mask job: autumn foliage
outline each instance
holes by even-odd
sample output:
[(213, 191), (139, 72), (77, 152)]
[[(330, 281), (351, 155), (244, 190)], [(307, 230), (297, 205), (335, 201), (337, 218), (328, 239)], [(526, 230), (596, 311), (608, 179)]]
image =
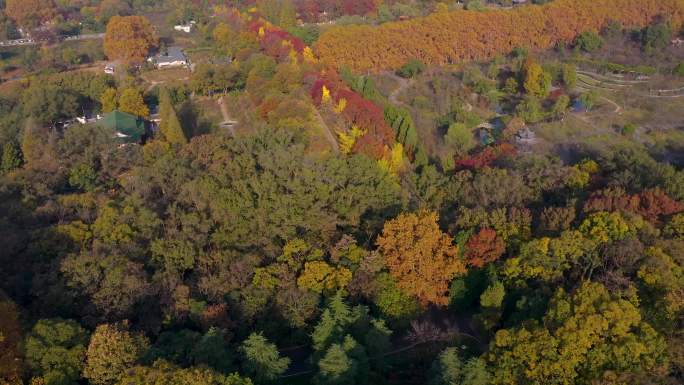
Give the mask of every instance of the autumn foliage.
[(325, 99), (330, 98), (329, 102), (334, 102), (335, 106), (345, 99), (345, 107), (341, 112), (350, 125), (354, 125), (362, 129), (364, 133), (354, 144), (353, 152), (366, 154), (377, 159), (382, 158), (392, 146), (394, 142), (394, 131), (387, 123), (384, 117), (384, 112), (381, 107), (348, 88), (334, 70), (323, 71), (311, 89), (311, 95), (315, 104), (319, 106), (327, 101)]
[(104, 47), (105, 53), (109, 59), (117, 60), (121, 60), (128, 63), (139, 63), (145, 60), (150, 50), (157, 45), (158, 39), (149, 20), (142, 16), (114, 16), (108, 23), (104, 40)]
[(479, 268), (497, 260), (502, 255), (505, 250), (505, 244), (502, 238), (498, 237), (495, 230), (486, 228), (484, 228), (470, 238), (466, 245), (466, 258), (469, 265)]
[(375, 12), (381, 1), (375, 0), (296, 0), (295, 3), (299, 16), (306, 22), (316, 22), (321, 20), (322, 12), (326, 12), (329, 17), (335, 17), (343, 15), (364, 15)]
[(503, 143), (498, 145), (487, 147), (479, 153), (469, 157), (461, 159), (456, 162), (456, 169), (479, 169), (491, 166), (496, 161), (502, 157), (507, 156), (512, 156), (516, 154), (516, 150), (514, 146), (508, 143)]
[(415, 296), (424, 304), (446, 305), (448, 301), (447, 294), (449, 282), (456, 276), (465, 272), (465, 266), (458, 256), (458, 247), (454, 245), (451, 237), (441, 231), (437, 222), (439, 217), (433, 212), (422, 211), (418, 213), (403, 214), (396, 218), (385, 223), (382, 234), (377, 240), (378, 247), (392, 276), (396, 279), (398, 287), (404, 291)]
[(620, 211), (637, 214), (652, 222), (657, 222), (661, 216), (666, 216), (678, 213), (684, 211), (684, 204), (669, 197), (665, 192), (657, 188), (644, 191), (638, 194), (633, 195), (629, 195), (619, 190), (605, 190), (592, 194), (583, 207), (585, 212), (608, 211)]
[(545, 5), (520, 7), (510, 10), (496, 10), (484, 12), (462, 10), (440, 13), (407, 21), (387, 23), (377, 27), (363, 25), (335, 27), (325, 32), (316, 44), (315, 49), (322, 61), (328, 65), (345, 66), (358, 70), (398, 69), (410, 59), (415, 58), (429, 64), (440, 64), (455, 63), (465, 60), (488, 59), (500, 54), (507, 54), (517, 47), (536, 49), (550, 48), (558, 42), (571, 42), (583, 31), (597, 31), (614, 20), (628, 27), (644, 27), (662, 15), (667, 17), (676, 31), (681, 26), (684, 19), (684, 3), (679, 0), (556, 0)]
[(52, 0), (7, 0), (5, 12), (21, 26), (26, 27), (35, 27), (54, 18), (57, 14), (57, 10), (55, 4)]
[(285, 58), (288, 58), (292, 51), (301, 56), (306, 46), (300, 39), (293, 36), (289, 33), (261, 19), (257, 19), (250, 22), (248, 26), (248, 30), (257, 35), (260, 47), (266, 55), (273, 57), (280, 61)]

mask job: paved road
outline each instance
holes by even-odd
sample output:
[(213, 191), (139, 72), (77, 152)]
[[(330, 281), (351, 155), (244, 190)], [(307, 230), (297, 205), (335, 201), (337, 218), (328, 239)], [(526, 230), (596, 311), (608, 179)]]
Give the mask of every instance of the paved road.
[(105, 33), (98, 33), (96, 34), (85, 34), (73, 36), (71, 36), (64, 38), (65, 41), (84, 40), (90, 40), (103, 39), (105, 35)]
[(0, 47), (18, 46), (31, 45), (36, 44), (36, 42), (32, 39), (27, 39), (29, 38), (25, 39), (19, 39), (4, 41), (0, 41)]
[[(30, 45), (34, 45), (40, 42), (30, 38), (23, 38), (21, 39), (10, 40), (4, 41), (0, 41), (0, 47), (23, 46)], [(60, 38), (61, 40), (66, 41), (70, 41), (91, 40), (100, 39), (104, 38), (105, 34), (103, 33), (98, 33), (96, 34), (85, 34), (73, 36), (69, 36)]]

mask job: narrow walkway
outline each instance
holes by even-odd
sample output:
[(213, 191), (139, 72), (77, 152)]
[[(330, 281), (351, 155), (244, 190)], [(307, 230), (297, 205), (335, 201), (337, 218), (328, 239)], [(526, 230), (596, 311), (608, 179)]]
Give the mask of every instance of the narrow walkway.
[[(648, 84), (649, 80), (626, 80), (611, 76), (603, 75), (593, 72), (577, 70), (579, 86), (578, 84), (577, 89), (585, 91), (592, 90), (601, 90), (610, 92), (631, 90), (636, 86), (644, 86)], [(677, 98), (684, 97), (684, 86), (670, 89), (655, 89), (651, 90), (647, 93), (639, 90), (635, 90), (631, 93), (638, 96), (648, 98)], [(616, 103), (608, 99), (604, 98), (610, 103), (619, 107)], [(621, 108), (616, 108), (616, 113), (620, 113)]]
[(339, 153), (339, 145), (335, 136), (330, 128), (324, 120), (320, 114), (319, 109), (313, 108), (314, 112), (314, 116), (319, 123), (322, 128), (327, 139), (331, 145), (335, 153)]
[(231, 118), (224, 100), (224, 96), (221, 96), (217, 101), (218, 105), (219, 105), (223, 120), (220, 124), (220, 127), (228, 129), (233, 137), (235, 136), (235, 126), (237, 123), (237, 121)]
[(601, 97), (601, 99), (607, 102), (615, 107), (614, 113), (619, 115), (620, 113), (621, 115), (622, 107), (619, 105), (614, 101), (605, 97)]
[(388, 99), (392, 104), (399, 105), (403, 105), (404, 103), (398, 100), (399, 95), (410, 86), (414, 83), (413, 79), (408, 79), (400, 77), (395, 74), (391, 72), (386, 73), (399, 82), (399, 86), (396, 89), (392, 91), (390, 95), (389, 94)]

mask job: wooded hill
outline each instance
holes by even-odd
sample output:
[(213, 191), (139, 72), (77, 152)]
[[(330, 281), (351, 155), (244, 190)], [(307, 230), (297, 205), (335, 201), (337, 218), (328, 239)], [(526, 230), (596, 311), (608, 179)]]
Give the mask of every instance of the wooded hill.
[(510, 10), (472, 11), (462, 10), (440, 13), (407, 21), (387, 23), (377, 27), (363, 25), (345, 26), (332, 28), (323, 34), (316, 44), (315, 51), (323, 62), (332, 66), (347, 66), (358, 71), (369, 70), (396, 69), (414, 58), (432, 64), (445, 64), (468, 60), (485, 59), (510, 52), (517, 47), (540, 49), (550, 48), (559, 42), (572, 42), (581, 32), (599, 30), (611, 23), (616, 22), (626, 26), (643, 27), (660, 18), (667, 19), (676, 30), (680, 27), (684, 18), (684, 0), (557, 0), (545, 5), (520, 7)]

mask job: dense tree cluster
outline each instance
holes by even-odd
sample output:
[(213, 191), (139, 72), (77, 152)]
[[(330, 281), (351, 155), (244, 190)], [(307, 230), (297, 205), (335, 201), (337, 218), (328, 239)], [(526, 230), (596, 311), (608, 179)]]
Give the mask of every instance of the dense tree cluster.
[(398, 69), (413, 57), (429, 64), (457, 63), (463, 60), (486, 59), (501, 54), (509, 54), (515, 47), (535, 48), (540, 49), (553, 47), (557, 42), (573, 42), (580, 33), (587, 31), (599, 31), (611, 21), (616, 21), (626, 26), (643, 27), (660, 17), (667, 17), (674, 28), (681, 26), (684, 19), (684, 10), (678, 0), (598, 0), (556, 0), (545, 5), (484, 12), (462, 10), (435, 14), (422, 18), (396, 23), (387, 23), (378, 27), (368, 26), (344, 26), (332, 28), (322, 34), (314, 49), (323, 62), (332, 66), (346, 66), (359, 70)]
[[(512, 58), (445, 69), (424, 66), (413, 52), (399, 64), (401, 71), (375, 76), (323, 65), (295, 31), (294, 14), (307, 3), (281, 0), (235, 1), (245, 12), (216, 5), (214, 21), (198, 26), (196, 40), (212, 45), (211, 59), (198, 64), (185, 82), (176, 78), (157, 86), (143, 77), (167, 73), (143, 68), (115, 77), (83, 71), (44, 74), (13, 83), (0, 98), (0, 317), (0, 383), (44, 385), (254, 385), (301, 383), (318, 385), (421, 384), (509, 385), (526, 384), (677, 384), (684, 381), (684, 171), (667, 146), (644, 146), (619, 133), (601, 135), (601, 147), (579, 142), (546, 152), (531, 151), (515, 139), (530, 123), (542, 121), (553, 124), (566, 117), (578, 74), (575, 64), (543, 61), (519, 49)], [(142, 118), (158, 118), (145, 141), (123, 144), (118, 134), (96, 123), (79, 124), (70, 119), (87, 109), (95, 112), (124, 111)], [(548, 12), (552, 22), (564, 6), (579, 14), (573, 33), (560, 31), (568, 25), (544, 26), (570, 38), (595, 21), (596, 1), (580, 12), (564, 0), (556, 0), (543, 7), (527, 6), (511, 11), (482, 11), (498, 23), (508, 15)], [(363, 14), (395, 3), (335, 1), (323, 4), (327, 12)], [(657, 50), (667, 31), (658, 23), (631, 37), (639, 50), (643, 44)], [(613, 9), (639, 26), (673, 3), (643, 2), (639, 14)], [(203, 124), (197, 113), (229, 108), (236, 125)], [(206, 5), (181, 1), (170, 15), (174, 22), (199, 16)], [(428, 20), (449, 20), (459, 14), (466, 24), (482, 17), (469, 11), (451, 14), (443, 3)], [(111, 0), (98, 5), (114, 24), (130, 10)], [(582, 34), (575, 55), (597, 48), (592, 34)], [(423, 126), (427, 121), (440, 144), (432, 148)], [(482, 44), (474, 48), (493, 55), (499, 48)], [(600, 104), (599, 94), (584, 94), (584, 101)], [(408, 94), (387, 96), (394, 85)], [(480, 9), (481, 2), (467, 2), (468, 9)], [(146, 43), (132, 46), (140, 54)]]
[(335, 71), (325, 71), (316, 81), (311, 90), (311, 95), (316, 105), (329, 104), (336, 105), (341, 114), (347, 119), (350, 125), (359, 127), (363, 133), (353, 142), (353, 151), (364, 153), (379, 159), (386, 155), (393, 146), (395, 134), (386, 121), (382, 109), (372, 101), (365, 98), (350, 89), (346, 85)]
[(6, 11), (7, 15), (16, 21), (20, 25), (24, 27), (34, 28), (47, 21), (49, 21), (56, 16), (57, 11), (56, 6), (52, 0), (31, 0), (27, 1), (9, 0), (6, 3)]

